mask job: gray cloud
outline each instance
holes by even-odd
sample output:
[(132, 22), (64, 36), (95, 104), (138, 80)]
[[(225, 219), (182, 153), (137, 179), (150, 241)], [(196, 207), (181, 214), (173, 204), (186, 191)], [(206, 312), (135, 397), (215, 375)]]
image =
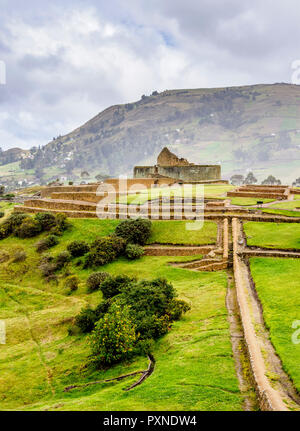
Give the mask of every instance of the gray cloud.
[(281, 2), (254, 0), (250, 1), (230, 0), (133, 0), (126, 2), (119, 0), (67, 0), (63, 2), (56, 0), (27, 0), (2, 0), (0, 22), (0, 59), (7, 63), (7, 85), (0, 87), (0, 147), (5, 148), (16, 146), (28, 147), (45, 144), (55, 136), (68, 132), (110, 105), (139, 99), (142, 94), (169, 88), (211, 87), (261, 83), (291, 81), (291, 62), (300, 57), (299, 47), (300, 31), (299, 21), (300, 13), (297, 0)]

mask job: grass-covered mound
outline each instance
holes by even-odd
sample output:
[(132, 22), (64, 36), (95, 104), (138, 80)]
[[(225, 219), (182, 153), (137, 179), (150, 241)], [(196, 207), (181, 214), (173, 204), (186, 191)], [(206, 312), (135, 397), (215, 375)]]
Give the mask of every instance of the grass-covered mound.
[(275, 249), (300, 249), (300, 224), (290, 223), (279, 223), (277, 224), (269, 222), (248, 222), (244, 224), (244, 228), (247, 239), (247, 244), (250, 246), (255, 246), (268, 248)]
[[(263, 314), (265, 322), (269, 330), (271, 340), (283, 364), (284, 369), (291, 377), (297, 390), (300, 391), (300, 370), (299, 366), (300, 348), (300, 336), (296, 334), (297, 329), (299, 335), (300, 323), (299, 311), (300, 309), (300, 294), (299, 259), (251, 258), (250, 261), (251, 272), (255, 283), (259, 298), (263, 306)], [(293, 337), (297, 344), (293, 343)]]
[[(239, 390), (232, 355), (225, 301), (227, 281), (225, 273), (199, 273), (168, 266), (169, 257), (156, 257), (144, 256), (135, 262), (122, 257), (98, 269), (113, 275), (121, 274), (140, 279), (166, 278), (178, 292), (178, 298), (187, 302), (191, 308), (182, 319), (174, 323), (171, 331), (154, 343), (153, 353), (156, 361), (154, 373), (143, 384), (128, 392), (121, 391), (135, 381), (136, 377), (117, 382), (96, 385), (64, 393), (65, 386), (116, 377), (126, 373), (148, 368), (146, 355), (138, 356), (104, 370), (91, 370), (85, 367), (90, 354), (84, 334), (67, 335), (76, 315), (87, 306), (95, 308), (102, 299), (101, 290), (87, 291), (86, 280), (96, 270), (77, 265), (81, 257), (73, 258), (59, 271), (56, 281), (43, 278), (39, 267), (41, 256), (33, 245), (48, 233), (41, 233), (38, 237), (21, 239), (12, 236), (0, 241), (0, 254), (8, 253), (0, 265), (0, 319), (5, 319), (7, 328), (7, 344), (0, 347), (0, 409), (100, 410), (194, 410), (242, 410), (242, 400)], [(95, 220), (72, 220), (72, 227), (64, 232), (50, 252), (54, 257), (65, 250), (69, 242), (80, 238), (89, 243), (95, 238), (95, 232), (107, 235), (113, 232), (116, 224)], [(71, 276), (77, 276), (78, 288), (72, 292), (66, 292), (64, 282)], [(14, 253), (21, 250), (26, 252), (26, 260), (13, 262)], [(181, 261), (187, 258), (172, 257), (172, 261)]]

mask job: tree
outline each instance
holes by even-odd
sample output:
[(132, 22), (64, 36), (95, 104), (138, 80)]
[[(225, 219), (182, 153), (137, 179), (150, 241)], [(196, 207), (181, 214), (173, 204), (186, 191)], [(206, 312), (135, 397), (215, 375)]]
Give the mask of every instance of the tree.
[(295, 182), (294, 181), (292, 185), (295, 187), (300, 187), (300, 177), (296, 179)]
[(273, 175), (270, 175), (260, 184), (265, 185), (280, 185), (281, 183), (281, 181), (280, 180), (275, 178)]
[(120, 361), (126, 358), (132, 351), (137, 339), (137, 335), (135, 330), (135, 326), (130, 318), (129, 310), (128, 307), (122, 307), (116, 304), (111, 307), (111, 312), (106, 314), (97, 322), (94, 330), (89, 337), (89, 342), (91, 350), (93, 362), (100, 365), (109, 365)]
[(238, 186), (242, 184), (244, 180), (244, 176), (242, 175), (235, 174), (237, 175), (233, 175), (230, 179), (231, 184), (234, 185)]
[(252, 172), (249, 172), (244, 181), (243, 184), (249, 185), (252, 184), (256, 184), (257, 182), (257, 180)]

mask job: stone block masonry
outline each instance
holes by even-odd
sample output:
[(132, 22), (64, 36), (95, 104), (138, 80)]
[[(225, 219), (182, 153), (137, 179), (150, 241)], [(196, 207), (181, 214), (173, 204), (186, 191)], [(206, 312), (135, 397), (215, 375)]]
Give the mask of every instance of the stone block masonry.
[(157, 158), (157, 164), (153, 166), (135, 166), (134, 171), (134, 179), (143, 178), (141, 179), (166, 177), (185, 182), (216, 181), (221, 179), (221, 165), (205, 165), (190, 163), (185, 159), (179, 158), (174, 154), (170, 152), (167, 148), (164, 148)]

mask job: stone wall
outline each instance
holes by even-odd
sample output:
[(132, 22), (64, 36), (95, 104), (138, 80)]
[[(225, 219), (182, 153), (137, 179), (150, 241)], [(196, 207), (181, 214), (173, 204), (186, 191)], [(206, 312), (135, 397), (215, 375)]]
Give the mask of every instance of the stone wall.
[(221, 165), (192, 165), (182, 166), (176, 165), (178, 166), (136, 166), (134, 169), (134, 178), (148, 178), (156, 173), (163, 176), (172, 178), (188, 182), (189, 181), (221, 180)]
[(177, 165), (184, 166), (188, 166), (194, 164), (188, 162), (187, 159), (181, 158), (179, 158), (166, 147), (161, 151), (157, 159), (157, 165), (164, 166), (179, 166)]

